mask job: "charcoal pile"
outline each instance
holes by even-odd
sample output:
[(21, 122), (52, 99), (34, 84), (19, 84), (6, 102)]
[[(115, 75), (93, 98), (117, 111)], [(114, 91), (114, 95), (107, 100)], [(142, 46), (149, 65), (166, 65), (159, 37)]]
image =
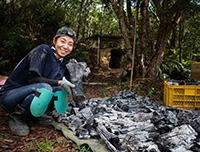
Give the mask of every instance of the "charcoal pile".
[(176, 107), (165, 106), (149, 99), (148, 97), (141, 97), (131, 91), (123, 91), (106, 99), (101, 99), (93, 98), (87, 101), (85, 101), (81, 107), (77, 107), (73, 102), (69, 104), (67, 112), (60, 115), (54, 111), (53, 115), (58, 122), (62, 122), (72, 130), (76, 132), (76, 136), (81, 139), (102, 138), (112, 152), (193, 152), (200, 152), (200, 114), (196, 111), (174, 108)]

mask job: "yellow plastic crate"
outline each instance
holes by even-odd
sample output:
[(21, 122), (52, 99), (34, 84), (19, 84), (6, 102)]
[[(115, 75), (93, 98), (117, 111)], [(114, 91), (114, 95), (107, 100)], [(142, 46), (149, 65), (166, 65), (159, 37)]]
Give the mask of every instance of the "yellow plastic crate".
[(164, 102), (166, 106), (171, 105), (169, 106), (177, 107), (183, 109), (191, 109), (200, 108), (200, 86), (194, 85), (171, 85), (166, 82), (168, 81), (164, 81)]

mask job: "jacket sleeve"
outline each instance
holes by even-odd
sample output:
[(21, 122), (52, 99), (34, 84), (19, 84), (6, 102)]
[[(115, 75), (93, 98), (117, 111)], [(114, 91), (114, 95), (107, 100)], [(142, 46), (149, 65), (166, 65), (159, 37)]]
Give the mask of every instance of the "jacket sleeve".
[(41, 77), (35, 72), (31, 72), (29, 75), (28, 79), (28, 83), (30, 84), (37, 83), (46, 83), (52, 86), (58, 86), (58, 80), (49, 79), (47, 78)]

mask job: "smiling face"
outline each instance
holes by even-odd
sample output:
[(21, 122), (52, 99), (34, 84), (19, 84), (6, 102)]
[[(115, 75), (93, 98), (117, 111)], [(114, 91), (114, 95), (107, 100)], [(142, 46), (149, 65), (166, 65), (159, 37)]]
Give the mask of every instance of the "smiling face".
[(60, 37), (56, 39), (55, 37), (53, 40), (53, 44), (54, 42), (55, 48), (56, 58), (59, 59), (64, 57), (71, 53), (72, 49), (73, 49), (74, 41), (71, 37), (67, 36), (60, 36)]

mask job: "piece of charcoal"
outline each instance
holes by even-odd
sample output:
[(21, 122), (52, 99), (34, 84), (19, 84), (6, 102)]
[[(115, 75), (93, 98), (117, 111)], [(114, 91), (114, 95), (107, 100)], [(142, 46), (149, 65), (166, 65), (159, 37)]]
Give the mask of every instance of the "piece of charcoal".
[(72, 90), (72, 97), (75, 102), (77, 105), (78, 106), (82, 106), (81, 104), (86, 98), (83, 90), (82, 83), (82, 79), (84, 75), (84, 73), (86, 69), (87, 64), (84, 62), (78, 62), (74, 59), (70, 59), (68, 64), (66, 66), (68, 70), (70, 77), (70, 79), (69, 77), (71, 83), (75, 85), (74, 89), (73, 87)]

